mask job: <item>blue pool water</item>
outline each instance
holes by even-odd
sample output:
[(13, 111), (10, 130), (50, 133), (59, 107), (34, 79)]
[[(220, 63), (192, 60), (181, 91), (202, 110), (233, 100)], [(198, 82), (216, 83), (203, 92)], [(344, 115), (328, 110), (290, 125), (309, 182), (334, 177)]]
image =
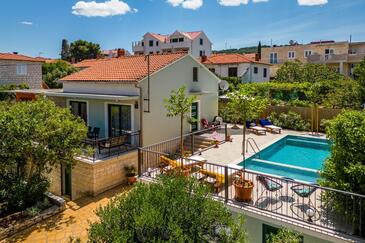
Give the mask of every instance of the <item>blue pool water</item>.
[[(253, 170), (259, 172), (290, 178), (311, 183), (316, 182), (319, 177), (318, 171), (322, 168), (324, 162), (330, 154), (330, 145), (328, 140), (324, 139), (288, 135), (251, 157), (245, 160), (246, 169)], [(239, 165), (243, 166), (243, 161)]]

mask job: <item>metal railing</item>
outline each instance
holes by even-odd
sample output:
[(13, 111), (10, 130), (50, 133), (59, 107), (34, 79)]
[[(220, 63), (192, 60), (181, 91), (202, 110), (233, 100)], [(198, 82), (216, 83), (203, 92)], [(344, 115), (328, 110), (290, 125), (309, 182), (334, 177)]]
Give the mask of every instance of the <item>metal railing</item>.
[(94, 162), (98, 160), (102, 160), (134, 150), (138, 149), (140, 146), (140, 135), (141, 137), (140, 131), (129, 131), (125, 133), (118, 136), (107, 138), (89, 138), (85, 140), (86, 149), (84, 149), (84, 153), (80, 156), (83, 158)]
[[(252, 138), (248, 138), (246, 141), (246, 153), (248, 152), (248, 148), (249, 148), (248, 146), (249, 144), (254, 153), (259, 153), (261, 151), (258, 145), (254, 139)], [(260, 154), (257, 155), (260, 157)], [(256, 146), (253, 146), (254, 145)]]
[[(256, 210), (267, 212), (267, 215), (280, 216), (287, 220), (295, 221), (296, 224), (300, 223), (306, 227), (316, 227), (324, 230), (329, 230), (359, 237), (365, 237), (365, 205), (365, 196), (359, 194), (323, 187), (316, 184), (311, 184), (293, 180), (293, 179), (260, 173), (248, 170), (244, 171), (238, 167), (232, 167), (214, 164), (191, 158), (174, 158), (183, 167), (177, 167), (173, 168), (165, 164), (161, 163), (161, 156), (168, 157), (172, 155), (169, 152), (174, 150), (178, 142), (174, 139), (168, 141), (139, 149), (139, 176), (156, 179), (167, 171), (189, 168), (189, 176), (194, 177), (212, 188), (212, 192), (215, 198), (233, 206), (252, 208)], [(237, 197), (239, 194), (234, 184), (234, 182), (239, 176), (243, 176), (245, 180), (253, 182), (253, 186), (250, 200), (244, 201), (240, 201)]]

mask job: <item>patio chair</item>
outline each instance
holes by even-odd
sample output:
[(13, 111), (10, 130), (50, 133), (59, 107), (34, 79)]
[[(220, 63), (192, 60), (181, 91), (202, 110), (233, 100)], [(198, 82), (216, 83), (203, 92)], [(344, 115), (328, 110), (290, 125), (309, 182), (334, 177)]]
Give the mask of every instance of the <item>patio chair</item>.
[(212, 179), (213, 179), (213, 181), (209, 181), (208, 179), (209, 184), (212, 184), (214, 188), (214, 192), (217, 193), (219, 193), (222, 189), (225, 183), (225, 175), (214, 171), (212, 171), (205, 169), (201, 169), (199, 172), (204, 175)]
[(267, 129), (267, 131), (271, 132), (272, 133), (279, 133), (280, 135), (282, 128), (274, 125), (267, 119), (260, 119), (260, 125)]
[(194, 166), (200, 166), (202, 167), (204, 165), (205, 161), (192, 161), (194, 162), (189, 161), (184, 163), (179, 162), (181, 161), (173, 160), (165, 156), (160, 156), (160, 170), (161, 174), (169, 174), (175, 171), (176, 170), (183, 169), (187, 169), (191, 170)]
[[(280, 196), (278, 196), (278, 192), (283, 188), (282, 184), (267, 177), (262, 175), (258, 175), (256, 178), (257, 181), (263, 185), (265, 189), (262, 192), (260, 196), (257, 200), (256, 204), (259, 205), (259, 204), (263, 204), (263, 205), (267, 203), (267, 199), (261, 202), (259, 201), (263, 199), (263, 195), (266, 191), (266, 195), (269, 192), (270, 195), (267, 197), (265, 197), (269, 199), (268, 203), (272, 205), (272, 204), (276, 204), (279, 202), (280, 202), (279, 206), (273, 209), (271, 206), (272, 211), (273, 210), (276, 210), (282, 207), (283, 203), (279, 198), (281, 197), (281, 192), (280, 194), (279, 192)], [(275, 198), (272, 197), (272, 193), (275, 193)]]
[(214, 126), (214, 124), (210, 122), (206, 121), (208, 120), (204, 118), (202, 118), (200, 122), (201, 122), (201, 125), (203, 129), (207, 129), (215, 127)]
[[(302, 199), (302, 203), (292, 203), (290, 207), (293, 213), (299, 217), (304, 219), (304, 216), (307, 216), (308, 221), (312, 222), (319, 219), (320, 218), (320, 214), (319, 212), (313, 204), (311, 200), (311, 196), (317, 189), (318, 188), (314, 186), (299, 184), (301, 185), (297, 185), (291, 186), (291, 190)], [(304, 199), (307, 198), (309, 203), (305, 203)], [(299, 210), (302, 214), (303, 215), (299, 215)], [(312, 184), (315, 185), (317, 184)]]
[(118, 155), (120, 151), (120, 148), (126, 146), (128, 142), (128, 134), (126, 134), (121, 136), (109, 138), (99, 142), (98, 146), (99, 148), (99, 152), (101, 155), (101, 151), (104, 149), (108, 149), (109, 157), (111, 153), (111, 149), (116, 148), (118, 148)]

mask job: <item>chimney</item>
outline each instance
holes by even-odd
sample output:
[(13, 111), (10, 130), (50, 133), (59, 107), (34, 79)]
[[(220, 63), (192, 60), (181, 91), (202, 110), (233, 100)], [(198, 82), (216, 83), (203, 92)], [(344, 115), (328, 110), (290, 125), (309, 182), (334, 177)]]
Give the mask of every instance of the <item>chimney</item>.
[(17, 55), (19, 53), (17, 52), (13, 52), (13, 54)]
[(201, 57), (201, 62), (206, 62), (207, 61), (207, 57), (208, 56), (204, 55), (202, 56)]
[(255, 53), (255, 61), (260, 61), (261, 60), (261, 56), (260, 53)]
[(118, 48), (117, 53), (117, 58), (124, 56), (126, 55), (124, 54), (126, 54), (124, 49)]

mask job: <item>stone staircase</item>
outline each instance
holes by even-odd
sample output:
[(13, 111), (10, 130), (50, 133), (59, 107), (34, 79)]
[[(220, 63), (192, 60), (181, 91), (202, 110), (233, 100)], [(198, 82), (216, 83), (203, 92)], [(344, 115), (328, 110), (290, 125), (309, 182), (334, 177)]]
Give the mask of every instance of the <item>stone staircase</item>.
[[(204, 149), (208, 147), (212, 146), (213, 139), (203, 136), (195, 135), (194, 138), (194, 151), (198, 151), (200, 149)], [(192, 143), (191, 137), (187, 137), (184, 141), (184, 145), (185, 151), (191, 151), (192, 146), (191, 142)]]

